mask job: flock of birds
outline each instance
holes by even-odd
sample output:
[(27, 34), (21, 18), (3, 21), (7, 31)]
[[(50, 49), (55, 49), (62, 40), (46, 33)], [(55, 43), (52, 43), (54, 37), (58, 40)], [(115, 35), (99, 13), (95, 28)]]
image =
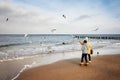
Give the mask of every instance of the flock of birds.
[[(98, 31), (99, 29), (99, 27), (96, 27), (96, 28), (91, 31)], [(63, 14), (62, 16), (65, 20), (67, 18), (66, 15)], [(57, 29), (52, 29), (51, 31), (53, 34), (56, 30)], [(6, 18), (6, 22), (9, 21), (9, 18)], [(28, 34), (25, 34), (24, 37), (27, 37)]]
[[(99, 27), (96, 27), (96, 28), (91, 31), (98, 31), (99, 29)], [(52, 29), (51, 31), (53, 34), (56, 30), (57, 29)], [(66, 15), (63, 14), (62, 16), (65, 20), (66, 19)]]

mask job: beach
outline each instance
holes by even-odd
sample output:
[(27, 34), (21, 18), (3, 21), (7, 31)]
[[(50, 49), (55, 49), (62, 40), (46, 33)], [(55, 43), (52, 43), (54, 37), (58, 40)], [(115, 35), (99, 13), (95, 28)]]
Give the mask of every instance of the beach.
[(81, 66), (79, 65), (80, 61), (80, 58), (76, 58), (64, 60), (60, 61), (50, 64), (37, 67), (26, 70), (15, 80), (120, 80), (120, 61), (119, 63), (120, 59), (120, 54), (116, 55), (102, 55), (94, 57), (93, 56), (92, 63), (87, 66)]

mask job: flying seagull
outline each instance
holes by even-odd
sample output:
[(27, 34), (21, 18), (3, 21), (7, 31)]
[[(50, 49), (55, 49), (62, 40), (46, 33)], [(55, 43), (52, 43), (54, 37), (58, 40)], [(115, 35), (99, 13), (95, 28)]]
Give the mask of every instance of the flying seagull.
[(51, 32), (55, 32), (56, 30), (57, 29), (52, 29)]
[(63, 16), (66, 20), (66, 17), (63, 13), (62, 18)]
[(92, 30), (95, 31), (99, 30), (99, 28), (97, 26), (96, 29)]
[(29, 34), (24, 34), (24, 37), (27, 37), (28, 35)]
[(7, 23), (8, 19), (8, 17), (6, 20)]

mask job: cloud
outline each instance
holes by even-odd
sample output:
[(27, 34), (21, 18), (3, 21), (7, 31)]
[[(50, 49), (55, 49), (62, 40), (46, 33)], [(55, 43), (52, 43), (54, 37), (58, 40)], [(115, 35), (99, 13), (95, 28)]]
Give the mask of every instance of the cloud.
[(12, 13), (12, 9), (8, 8), (10, 7), (4, 6), (0, 6), (0, 15), (6, 15)]
[[(112, 32), (112, 30), (115, 25), (117, 27), (114, 29), (119, 29), (119, 22), (116, 22), (117, 18), (115, 21), (112, 17), (111, 19), (111, 13), (106, 10), (103, 5), (95, 0), (98, 3), (94, 4), (94, 3), (87, 0), (84, 3), (84, 0), (77, 0), (71, 0), (71, 2), (67, 1), (64, 4), (64, 0), (61, 1), (61, 2), (57, 0), (55, 2), (50, 0), (37, 0), (33, 1), (25, 0), (0, 0), (0, 20), (4, 20), (4, 22), (2, 21), (0, 21), (0, 33), (23, 33), (27, 32), (36, 33), (45, 33), (50, 32), (51, 28), (56, 28), (58, 33), (82, 33), (86, 32), (91, 31), (90, 28), (96, 25), (101, 25), (105, 26), (102, 31), (101, 27), (98, 31), (101, 32), (109, 32), (108, 28), (110, 28)], [(5, 21), (6, 17), (10, 18), (9, 19), (9, 20), (6, 24)], [(65, 20), (62, 16), (64, 13), (67, 17)], [(117, 30), (113, 30), (113, 32), (117, 32), (115, 31)], [(78, 1), (80, 2), (78, 3), (77, 1)], [(71, 3), (75, 2), (74, 3), (74, 4)], [(115, 12), (118, 13), (118, 12), (119, 11)], [(17, 30), (12, 30), (15, 29)], [(114, 16), (113, 14), (112, 16)], [(87, 2), (88, 1), (90, 2)], [(44, 5), (45, 4), (47, 5)], [(119, 16), (118, 17), (119, 19)], [(87, 29), (89, 30), (86, 30)]]
[(32, 24), (37, 24), (35, 23), (40, 24), (52, 24), (57, 22), (57, 20), (55, 20), (55, 16), (56, 17), (54, 14), (50, 13), (49, 12), (38, 7), (31, 6), (26, 4), (17, 3), (10, 1), (12, 2), (8, 2), (4, 1), (3, 3), (0, 3), (0, 16), (4, 17), (8, 17), (11, 18), (11, 19), (13, 22), (14, 25), (14, 22), (24, 23), (25, 22), (30, 24), (34, 23)]
[[(9, 1), (9, 2), (2, 0), (4, 1), (0, 2), (0, 33), (27, 33), (25, 32), (32, 33), (42, 33), (49, 32), (50, 27), (55, 25), (56, 26), (62, 22), (62, 20), (61, 19), (63, 18), (58, 18), (60, 17), (54, 13), (52, 13), (41, 8), (35, 6), (27, 5), (29, 4), (20, 3), (16, 3), (12, 1)], [(6, 24), (5, 20), (7, 16), (9, 19), (9, 20)], [(61, 15), (59, 16), (61, 17)], [(13, 30), (14, 29), (16, 30)]]
[(87, 19), (88, 19), (92, 16), (86, 15), (82, 15), (78, 17), (75, 19), (75, 21), (79, 21)]

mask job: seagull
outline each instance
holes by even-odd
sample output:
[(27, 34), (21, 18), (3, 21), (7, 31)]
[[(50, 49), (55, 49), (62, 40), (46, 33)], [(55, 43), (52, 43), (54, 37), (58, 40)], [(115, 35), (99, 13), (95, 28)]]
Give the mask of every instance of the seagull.
[(66, 17), (63, 13), (62, 18), (63, 16), (66, 20)]
[(24, 34), (24, 37), (27, 37), (28, 35), (29, 34)]
[(56, 30), (57, 29), (52, 29), (51, 32), (55, 32)]
[(97, 28), (92, 31), (96, 31), (99, 30), (98, 26)]
[(6, 20), (7, 23), (8, 19), (8, 17)]

